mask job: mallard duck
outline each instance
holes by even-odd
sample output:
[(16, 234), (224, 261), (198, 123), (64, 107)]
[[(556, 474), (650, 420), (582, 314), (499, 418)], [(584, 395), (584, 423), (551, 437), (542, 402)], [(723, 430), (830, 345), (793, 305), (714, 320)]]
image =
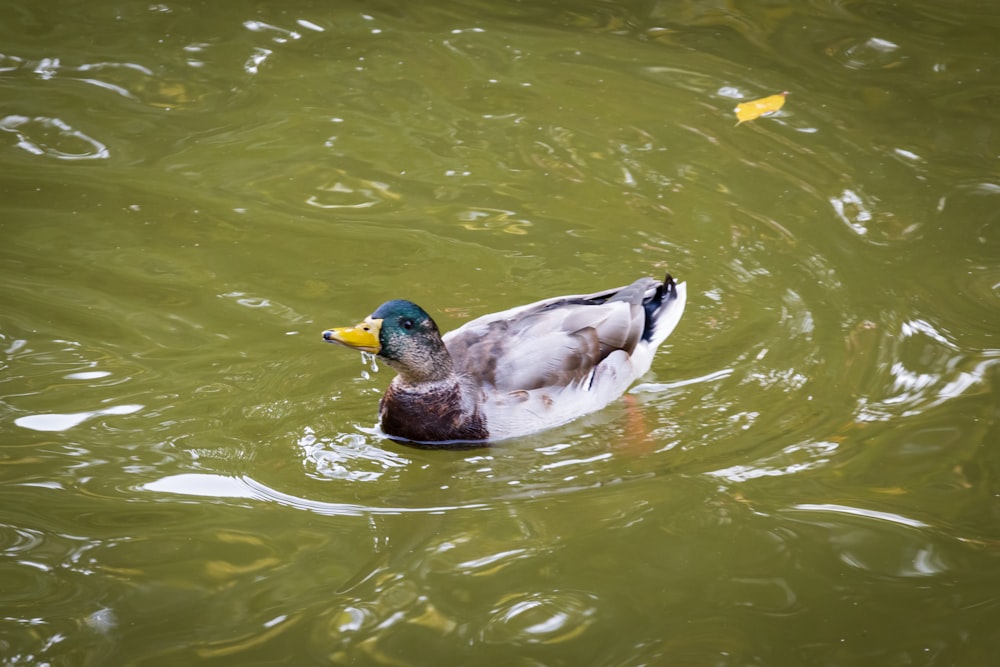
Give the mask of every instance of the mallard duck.
[(390, 437), (424, 443), (500, 440), (528, 434), (565, 423), (607, 406), (649, 369), (656, 350), (676, 326), (684, 310), (687, 288), (667, 274), (663, 282), (645, 276), (629, 285), (592, 294), (555, 297), (474, 319), (442, 337), (433, 319), (419, 306), (407, 300), (387, 301), (356, 326), (324, 330), (323, 339), (378, 356), (397, 372), (380, 402), (379, 416), (382, 431)]

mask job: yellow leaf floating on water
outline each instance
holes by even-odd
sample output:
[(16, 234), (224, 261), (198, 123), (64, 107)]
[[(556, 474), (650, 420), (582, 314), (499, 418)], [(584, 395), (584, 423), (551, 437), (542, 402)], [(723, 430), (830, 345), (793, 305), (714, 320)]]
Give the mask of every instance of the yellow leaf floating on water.
[(736, 116), (738, 120), (737, 125), (743, 122), (756, 119), (765, 114), (776, 112), (784, 105), (786, 96), (790, 93), (786, 91), (782, 93), (751, 101), (738, 104), (735, 109)]

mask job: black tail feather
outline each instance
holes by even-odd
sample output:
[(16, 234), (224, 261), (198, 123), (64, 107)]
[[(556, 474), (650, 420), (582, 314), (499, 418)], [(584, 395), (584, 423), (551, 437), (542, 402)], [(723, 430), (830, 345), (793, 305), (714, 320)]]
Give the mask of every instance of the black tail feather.
[(655, 315), (664, 304), (677, 298), (677, 292), (676, 283), (670, 273), (666, 273), (663, 282), (658, 286), (653, 295), (643, 302), (643, 306), (645, 311), (645, 324), (642, 339), (648, 341), (652, 339), (655, 327)]

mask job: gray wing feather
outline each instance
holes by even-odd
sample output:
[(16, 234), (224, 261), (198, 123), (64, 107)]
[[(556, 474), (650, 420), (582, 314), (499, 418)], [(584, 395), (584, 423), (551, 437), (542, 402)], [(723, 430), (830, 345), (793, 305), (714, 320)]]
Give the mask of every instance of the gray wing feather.
[(587, 296), (548, 300), (475, 320), (446, 336), (445, 341), (458, 369), (475, 382), (491, 385), (502, 391), (530, 390), (550, 386), (566, 386), (588, 378), (596, 366), (613, 351), (622, 350), (630, 355), (640, 340), (645, 326), (645, 312), (641, 301), (657, 283), (646, 277), (625, 288)]

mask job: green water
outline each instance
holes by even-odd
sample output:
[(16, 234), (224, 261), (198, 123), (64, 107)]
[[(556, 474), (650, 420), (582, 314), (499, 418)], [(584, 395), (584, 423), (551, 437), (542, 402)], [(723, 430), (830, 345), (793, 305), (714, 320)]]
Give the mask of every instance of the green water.
[[(986, 2), (305, 2), (18, 2), (0, 5), (0, 662), (5, 665), (993, 665), (1000, 650), (1000, 11)], [(412, 298), (449, 330), (471, 317), (554, 295), (595, 291), (668, 270), (689, 285), (685, 318), (627, 399), (567, 426), (477, 451), (426, 451), (383, 439), (374, 430), (378, 397), (392, 375), (319, 338), (324, 328), (355, 323), (387, 298)], [(735, 104), (789, 90), (780, 114), (735, 126)]]

